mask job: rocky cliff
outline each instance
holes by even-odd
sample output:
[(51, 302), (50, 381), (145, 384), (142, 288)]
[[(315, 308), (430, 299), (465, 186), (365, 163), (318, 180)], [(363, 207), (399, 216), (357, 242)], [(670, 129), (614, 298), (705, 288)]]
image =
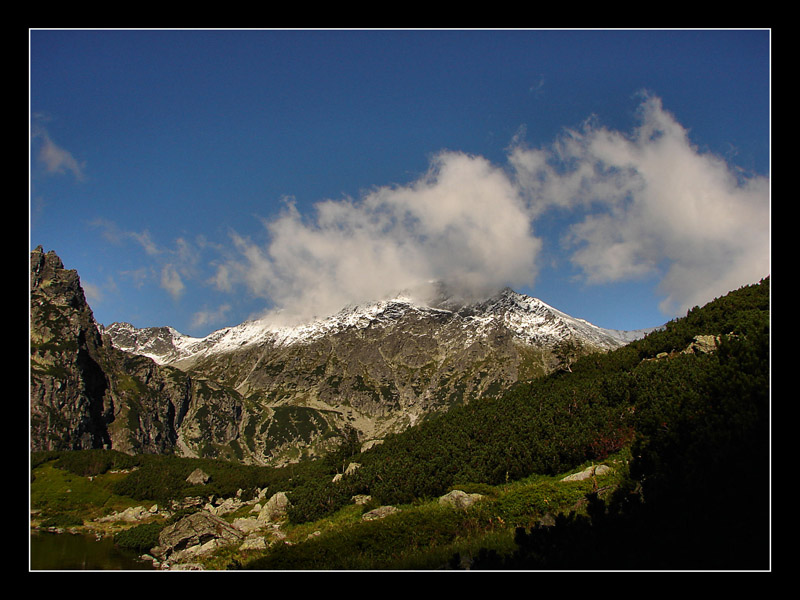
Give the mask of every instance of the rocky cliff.
[(39, 246), (31, 253), (30, 262), (30, 361), (31, 448), (37, 450), (98, 448), (111, 446), (111, 440), (108, 425), (114, 420), (114, 408), (109, 391), (109, 382), (104, 369), (103, 342), (86, 301), (76, 271), (64, 269), (63, 263), (53, 251), (45, 254)]
[(76, 271), (66, 269), (57, 255), (37, 247), (30, 255), (30, 449), (37, 450), (112, 448), (125, 452), (201, 454), (208, 445), (219, 444), (226, 445), (238, 437), (242, 403), (241, 395), (214, 383), (190, 377), (178, 369), (158, 364), (148, 358), (120, 351), (101, 332), (87, 303)]

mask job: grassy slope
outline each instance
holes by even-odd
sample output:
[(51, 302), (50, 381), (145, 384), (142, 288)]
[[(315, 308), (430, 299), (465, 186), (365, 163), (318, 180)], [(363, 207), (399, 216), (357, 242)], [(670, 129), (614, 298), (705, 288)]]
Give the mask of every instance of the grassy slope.
[[(501, 486), (478, 486), (485, 499), (467, 510), (442, 507), (435, 498), (398, 506), (400, 512), (378, 521), (362, 521), (362, 514), (375, 506), (350, 504), (323, 518), (305, 523), (282, 525), (287, 539), (275, 541), (268, 550), (239, 552), (236, 548), (223, 549), (202, 561), (208, 569), (224, 569), (238, 567), (262, 569), (433, 569), (447, 567), (455, 555), (476, 556), (481, 548), (506, 553), (514, 549), (513, 536), (516, 527), (532, 525), (545, 514), (574, 509), (596, 485), (603, 487), (620, 483), (626, 472), (627, 456), (621, 455), (607, 461), (616, 470), (593, 481), (561, 482), (559, 477), (533, 476)], [(151, 506), (155, 501), (115, 495), (115, 484), (130, 475), (123, 473), (110, 473), (94, 476), (80, 476), (59, 467), (57, 459), (44, 462), (33, 469), (34, 480), (31, 486), (31, 506), (39, 512), (34, 524), (59, 526), (75, 531), (89, 531), (109, 535), (137, 526), (130, 523), (98, 523), (91, 520), (136, 505)], [(231, 523), (235, 518), (249, 516), (250, 504), (223, 517)], [(161, 517), (152, 517), (149, 522), (166, 523)]]

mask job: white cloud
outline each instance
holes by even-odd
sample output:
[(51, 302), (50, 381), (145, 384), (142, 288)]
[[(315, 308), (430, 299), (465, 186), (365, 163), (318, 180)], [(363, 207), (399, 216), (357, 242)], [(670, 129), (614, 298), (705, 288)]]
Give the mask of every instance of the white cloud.
[(174, 300), (180, 300), (186, 288), (185, 281), (198, 279), (199, 249), (205, 245), (205, 240), (199, 237), (196, 245), (184, 238), (176, 238), (173, 248), (158, 245), (148, 230), (139, 232), (122, 230), (115, 222), (100, 218), (90, 221), (91, 226), (99, 228), (104, 239), (116, 245), (120, 245), (129, 240), (134, 240), (155, 263), (135, 270), (121, 273), (134, 281), (136, 286), (140, 287), (147, 281), (157, 280), (159, 286), (168, 292)]
[(39, 124), (34, 124), (32, 128), (32, 138), (40, 140), (40, 146), (37, 155), (38, 160), (45, 168), (47, 174), (64, 174), (70, 171), (78, 181), (84, 180), (84, 169), (85, 165), (79, 162), (70, 152), (56, 144), (50, 137), (44, 127)]
[(516, 179), (535, 216), (555, 207), (573, 211), (583, 219), (572, 226), (564, 239), (571, 247), (571, 258), (589, 283), (614, 282), (658, 273), (661, 277), (662, 310), (671, 317), (769, 274), (769, 227), (770, 211), (769, 180), (765, 177), (744, 178), (721, 158), (709, 153), (701, 153), (690, 141), (688, 133), (663, 107), (659, 98), (647, 95), (640, 107), (641, 124), (630, 136), (587, 122), (582, 131), (570, 131), (550, 149), (529, 149), (517, 144), (510, 153), (510, 163), (515, 169)]
[(133, 239), (142, 246), (146, 253), (152, 256), (160, 254), (161, 252), (152, 238), (149, 232), (146, 230), (142, 232), (127, 232), (128, 237)]
[(162, 266), (160, 282), (162, 288), (169, 292), (173, 299), (178, 300), (181, 296), (185, 288), (182, 278), (180, 274), (172, 264)]
[(251, 292), (271, 299), (285, 315), (299, 320), (330, 314), (348, 303), (376, 300), (403, 291), (418, 290), (429, 281), (444, 281), (465, 297), (482, 296), (505, 285), (533, 284), (541, 242), (532, 233), (530, 220), (516, 188), (504, 172), (482, 158), (455, 152), (444, 152), (435, 157), (427, 174), (409, 185), (377, 188), (358, 199), (318, 202), (314, 219), (304, 219), (290, 201), (280, 218), (265, 224), (270, 238), (264, 247), (233, 233), (233, 239), (240, 256), (219, 266), (216, 277), (219, 289), (229, 289), (233, 281), (245, 283)]
[(477, 297), (505, 286), (534, 285), (542, 243), (533, 228), (539, 218), (556, 210), (572, 220), (561, 237), (569, 258), (587, 283), (598, 284), (655, 276), (659, 278), (663, 312), (671, 317), (769, 274), (769, 180), (764, 177), (746, 178), (719, 156), (701, 152), (691, 143), (688, 131), (663, 107), (659, 98), (645, 95), (640, 107), (640, 124), (629, 134), (607, 129), (589, 118), (579, 130), (568, 130), (549, 147), (530, 148), (516, 138), (509, 149), (506, 168), (497, 167), (482, 157), (444, 151), (435, 157), (427, 174), (408, 185), (377, 188), (357, 199), (318, 202), (313, 219), (302, 216), (290, 201), (279, 218), (265, 224), (269, 239), (263, 245), (233, 233), (236, 255), (219, 264), (213, 281), (219, 290), (231, 290), (243, 283), (251, 293), (270, 299), (283, 314), (300, 319), (330, 314), (348, 303), (373, 300), (435, 280), (446, 282), (467, 297)]
[[(185, 292), (186, 284), (200, 276), (200, 250), (219, 252), (212, 278), (204, 274), (206, 284), (226, 293), (239, 293), (243, 286), (249, 295), (265, 299), (281, 317), (294, 322), (330, 315), (349, 303), (373, 301), (401, 292), (421, 293), (430, 281), (444, 282), (467, 299), (479, 298), (504, 286), (535, 288), (543, 245), (537, 226), (544, 215), (557, 214), (561, 217), (547, 223), (569, 223), (562, 232), (547, 232), (561, 238), (563, 248), (548, 248), (548, 255), (563, 251), (589, 285), (644, 278), (659, 278), (663, 312), (671, 317), (769, 274), (770, 181), (765, 177), (745, 177), (720, 157), (699, 151), (690, 141), (689, 132), (663, 107), (659, 98), (645, 95), (640, 107), (640, 123), (630, 134), (611, 130), (589, 118), (580, 129), (566, 131), (549, 146), (532, 149), (516, 138), (508, 150), (507, 165), (497, 166), (482, 157), (447, 150), (434, 157), (427, 173), (406, 185), (378, 187), (357, 198), (320, 201), (310, 215), (301, 214), (290, 199), (279, 216), (264, 223), (263, 240), (231, 232), (232, 248), (213, 247), (204, 240), (177, 239), (173, 248), (157, 246), (147, 232), (122, 232), (112, 224), (99, 222), (109, 239), (137, 241), (156, 264), (161, 285), (176, 299)], [(195, 315), (195, 325), (209, 324), (226, 316), (220, 311), (202, 310)]]
[(83, 281), (81, 285), (84, 291), (87, 302), (91, 305), (95, 305), (100, 303), (103, 299), (103, 293), (100, 286), (94, 284), (87, 281)]
[(108, 241), (116, 245), (120, 245), (128, 240), (133, 240), (139, 244), (145, 251), (149, 255), (154, 256), (159, 255), (161, 251), (153, 240), (149, 231), (145, 230), (141, 232), (127, 231), (120, 228), (115, 222), (102, 218), (95, 218), (88, 225), (101, 229), (101, 235)]

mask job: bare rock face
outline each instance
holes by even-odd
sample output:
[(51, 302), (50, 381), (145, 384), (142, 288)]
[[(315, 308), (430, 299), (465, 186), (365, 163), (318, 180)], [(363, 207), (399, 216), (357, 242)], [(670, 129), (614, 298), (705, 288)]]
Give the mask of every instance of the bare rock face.
[(65, 269), (59, 257), (53, 252), (44, 253), (40, 245), (31, 253), (30, 298), (31, 376), (30, 398), (31, 402), (31, 450), (102, 448), (110, 446), (111, 440), (107, 425), (113, 418), (113, 403), (109, 394), (109, 382), (103, 367), (103, 343), (94, 321), (93, 315), (86, 302), (76, 271)]
[(535, 299), (507, 290), (484, 302), (467, 306), (445, 300), (430, 306), (402, 298), (346, 308), (331, 317), (293, 328), (274, 329), (262, 322), (248, 322), (195, 340), (168, 327), (137, 329), (128, 324), (97, 325), (85, 299), (76, 271), (66, 269), (54, 253), (37, 248), (31, 254), (31, 450), (111, 448), (129, 453), (175, 453), (183, 456), (226, 459), (251, 464), (280, 465), (327, 454), (355, 431), (359, 442), (373, 443), (459, 405), (502, 393), (517, 381), (534, 378), (561, 367), (566, 358), (554, 350), (560, 341), (573, 341), (577, 353), (601, 351), (624, 344), (617, 332), (609, 332), (564, 314)]
[(558, 369), (567, 369), (580, 355), (617, 348), (645, 332), (620, 332), (602, 329), (564, 314), (536, 299), (506, 289), (481, 302), (465, 304), (442, 286), (433, 302), (402, 295), (392, 299), (345, 307), (336, 314), (301, 325), (284, 327), (262, 319), (219, 330), (203, 338), (189, 338), (167, 327), (136, 329), (125, 323), (113, 324), (105, 329), (116, 346), (145, 354), (160, 362), (185, 370), (189, 374), (237, 390), (245, 399), (236, 445), (244, 462), (279, 465), (325, 454), (346, 438), (348, 429), (356, 430), (360, 442), (373, 442), (402, 431), (455, 406), (502, 393), (518, 381), (538, 377)]

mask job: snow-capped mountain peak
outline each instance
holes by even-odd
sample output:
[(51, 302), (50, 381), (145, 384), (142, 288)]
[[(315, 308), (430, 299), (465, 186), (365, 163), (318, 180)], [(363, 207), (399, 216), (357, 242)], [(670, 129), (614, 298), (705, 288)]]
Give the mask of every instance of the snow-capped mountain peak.
[(200, 340), (187, 336), (168, 326), (139, 329), (128, 323), (122, 322), (116, 322), (107, 327), (100, 326), (101, 333), (109, 335), (114, 346), (122, 350), (149, 357), (160, 363), (168, 363), (181, 357), (187, 348)]
[(446, 321), (474, 332), (463, 339), (470, 340), (501, 324), (521, 343), (549, 347), (561, 340), (575, 338), (602, 349), (612, 349), (643, 336), (646, 332), (623, 332), (601, 328), (557, 310), (538, 299), (507, 288), (485, 300), (465, 305), (449, 301), (440, 293), (436, 302), (423, 303), (413, 300), (409, 294), (400, 294), (390, 299), (369, 303), (348, 305), (333, 315), (297, 326), (281, 326), (267, 318), (248, 321), (236, 326), (223, 328), (201, 338), (187, 336), (170, 327), (157, 327), (138, 329), (127, 323), (115, 323), (103, 329), (111, 338), (113, 345), (123, 350), (147, 356), (162, 364), (234, 351), (254, 345), (267, 344), (278, 347), (307, 343), (345, 330), (392, 326), (404, 318), (434, 316), (439, 321)]

